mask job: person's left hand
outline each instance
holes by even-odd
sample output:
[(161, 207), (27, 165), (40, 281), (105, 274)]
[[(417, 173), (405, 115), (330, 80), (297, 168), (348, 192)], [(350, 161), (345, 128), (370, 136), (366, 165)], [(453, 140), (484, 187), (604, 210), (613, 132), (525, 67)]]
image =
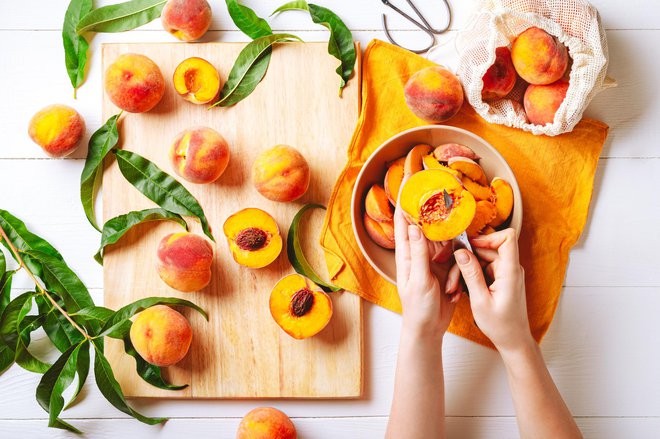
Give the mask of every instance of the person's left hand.
[(398, 203), (394, 214), (395, 232), (397, 285), (402, 304), (403, 324), (404, 329), (412, 330), (419, 334), (431, 335), (442, 338), (450, 323), (454, 310), (456, 301), (460, 298), (460, 292), (452, 294), (445, 294), (445, 287), (447, 281), (449, 270), (454, 261), (451, 252), (451, 242), (437, 243), (427, 240), (418, 226), (409, 224), (405, 218), (401, 208)]

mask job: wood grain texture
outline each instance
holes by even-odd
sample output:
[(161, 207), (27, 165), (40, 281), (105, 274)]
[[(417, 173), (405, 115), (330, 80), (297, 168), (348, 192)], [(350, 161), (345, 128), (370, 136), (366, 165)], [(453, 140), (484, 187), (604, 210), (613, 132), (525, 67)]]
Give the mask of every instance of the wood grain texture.
[[(184, 311), (190, 320), (195, 334), (189, 355), (179, 364), (168, 369), (169, 378), (176, 383), (189, 383), (191, 387), (179, 392), (162, 391), (146, 384), (135, 374), (133, 361), (126, 358), (120, 342), (108, 342), (106, 351), (127, 396), (183, 398), (359, 397), (362, 389), (362, 328), (360, 299), (349, 293), (332, 294), (334, 315), (329, 325), (316, 337), (301, 341), (290, 338), (273, 322), (268, 307), (269, 291), (282, 276), (293, 272), (284, 250), (276, 261), (265, 269), (251, 270), (237, 265), (232, 259), (221, 226), (229, 215), (246, 207), (260, 207), (274, 216), (284, 237), (295, 213), (305, 202), (327, 203), (332, 187), (345, 160), (346, 150), (358, 116), (359, 74), (350, 82), (341, 99), (337, 95), (339, 78), (335, 75), (336, 60), (328, 55), (325, 44), (288, 43), (275, 46), (267, 76), (251, 96), (233, 107), (208, 110), (206, 106), (195, 106), (178, 97), (168, 81), (178, 63), (187, 57), (199, 56), (213, 63), (225, 80), (243, 44), (203, 44), (111, 44), (103, 46), (103, 71), (119, 54), (131, 52), (147, 55), (158, 64), (167, 80), (166, 93), (159, 105), (149, 113), (125, 115), (121, 123), (122, 147), (147, 157), (167, 172), (174, 173), (167, 157), (169, 146), (177, 133), (192, 126), (209, 126), (220, 132), (230, 144), (231, 158), (226, 173), (211, 185), (194, 185), (178, 179), (193, 193), (205, 210), (216, 239), (216, 255), (211, 284), (201, 292), (190, 294), (179, 293), (168, 287), (159, 278), (155, 269), (155, 250), (160, 238), (177, 229), (175, 224), (151, 224), (138, 227), (106, 253), (104, 269), (105, 305), (114, 309), (146, 296), (178, 296), (194, 301), (210, 313), (209, 323), (196, 313)], [(259, 152), (281, 143), (296, 147), (309, 161), (312, 178), (308, 192), (296, 203), (274, 203), (260, 196), (250, 183), (250, 166)], [(103, 215), (105, 220), (128, 211), (149, 207), (153, 204), (126, 182), (113, 161), (104, 174)], [(314, 267), (325, 268), (317, 238), (303, 243)], [(304, 235), (318, 237), (323, 215), (319, 212), (309, 217)], [(103, 120), (119, 111), (105, 96), (103, 104)]]

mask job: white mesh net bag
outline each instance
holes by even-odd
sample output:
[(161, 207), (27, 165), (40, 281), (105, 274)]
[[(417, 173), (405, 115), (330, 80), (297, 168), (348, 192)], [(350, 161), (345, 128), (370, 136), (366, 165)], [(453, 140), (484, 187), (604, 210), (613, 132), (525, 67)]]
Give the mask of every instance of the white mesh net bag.
[[(606, 78), (608, 53), (606, 37), (597, 10), (585, 0), (480, 0), (476, 11), (465, 29), (457, 33), (456, 48), (459, 54), (458, 75), (463, 83), (467, 100), (484, 119), (490, 122), (519, 128), (537, 134), (544, 134), (552, 136), (571, 131), (581, 118), (588, 104), (596, 94), (612, 85)], [(509, 46), (516, 36), (532, 26), (540, 28), (554, 36), (567, 47), (571, 58), (569, 86), (565, 99), (557, 111), (553, 123), (542, 126), (529, 123), (521, 103), (527, 83), (519, 79), (514, 89), (506, 98), (490, 102), (483, 102), (481, 94), (484, 74), (494, 62), (496, 47)]]

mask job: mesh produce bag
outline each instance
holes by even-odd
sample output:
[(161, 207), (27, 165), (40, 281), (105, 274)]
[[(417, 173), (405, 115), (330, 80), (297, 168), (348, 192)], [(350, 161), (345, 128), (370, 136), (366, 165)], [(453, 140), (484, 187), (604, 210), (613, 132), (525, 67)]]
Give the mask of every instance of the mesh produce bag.
[[(459, 56), (458, 75), (463, 83), (467, 100), (484, 119), (490, 122), (519, 128), (537, 134), (544, 134), (552, 136), (571, 131), (581, 118), (588, 104), (595, 95), (614, 83), (606, 79), (608, 52), (606, 37), (597, 10), (584, 0), (481, 0), (468, 25), (457, 35), (456, 46)], [(506, 98), (484, 103), (481, 96), (483, 85), (482, 77), (495, 60), (495, 51), (497, 47), (510, 45), (517, 35), (534, 26), (540, 28), (554, 36), (567, 47), (571, 58), (569, 87), (565, 99), (557, 111), (553, 123), (543, 126), (531, 124), (527, 120), (522, 104), (522, 98), (527, 84), (520, 78), (511, 93)]]

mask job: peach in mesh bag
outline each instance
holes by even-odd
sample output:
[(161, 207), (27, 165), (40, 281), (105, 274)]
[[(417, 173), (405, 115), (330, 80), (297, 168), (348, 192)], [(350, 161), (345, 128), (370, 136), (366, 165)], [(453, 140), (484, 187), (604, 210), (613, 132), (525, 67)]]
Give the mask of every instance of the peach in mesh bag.
[[(553, 136), (571, 131), (580, 120), (588, 104), (597, 93), (616, 84), (606, 76), (608, 60), (608, 51), (605, 33), (601, 25), (598, 11), (585, 0), (481, 0), (469, 23), (457, 36), (456, 47), (459, 54), (458, 74), (463, 83), (467, 100), (482, 117), (489, 122), (518, 128), (537, 134)], [(481, 94), (483, 83), (482, 78), (495, 59), (495, 51), (497, 47), (510, 45), (517, 35), (534, 26), (542, 29), (554, 36), (567, 47), (571, 59), (569, 85), (565, 99), (557, 111), (553, 123), (542, 126), (529, 123), (521, 103), (527, 83), (519, 79), (514, 89), (506, 98), (484, 103)]]

